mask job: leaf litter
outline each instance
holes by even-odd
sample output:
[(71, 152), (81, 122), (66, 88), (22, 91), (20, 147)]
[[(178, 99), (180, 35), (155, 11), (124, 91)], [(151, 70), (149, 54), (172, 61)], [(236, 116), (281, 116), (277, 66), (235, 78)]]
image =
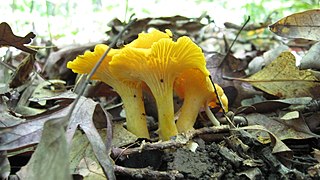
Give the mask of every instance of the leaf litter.
[[(14, 85), (8, 86), (1, 95), (1, 113), (0, 146), (3, 157), (0, 164), (2, 177), (15, 174), (26, 179), (45, 177), (51, 179), (71, 177), (68, 170), (87, 179), (93, 178), (104, 179), (111, 171), (119, 178), (209, 179), (244, 178), (254, 179), (269, 178), (303, 178), (307, 179), (319, 177), (319, 165), (316, 154), (319, 132), (313, 126), (317, 118), (309, 114), (318, 112), (317, 103), (311, 112), (311, 102), (317, 102), (318, 79), (311, 72), (297, 69), (294, 56), (287, 51), (279, 56), (270, 58), (265, 67), (259, 63), (257, 72), (248, 78), (243, 78), (251, 60), (264, 52), (255, 52), (251, 49), (244, 49), (252, 58), (236, 58), (230, 52), (225, 59), (222, 50), (214, 56), (211, 51), (206, 52), (209, 71), (214, 81), (222, 85), (230, 102), (231, 112), (225, 117), (220, 113), (216, 113), (221, 121), (227, 117), (226, 124), (234, 123), (241, 128), (231, 126), (211, 127), (210, 121), (200, 113), (194, 131), (190, 134), (180, 135), (174, 140), (159, 142), (155, 139), (139, 139), (126, 130), (118, 110), (112, 112), (112, 116), (104, 110), (122, 101), (113, 94), (112, 100), (110, 91), (103, 90), (99, 95), (80, 98), (67, 125), (56, 123), (68, 115), (72, 103), (76, 96), (68, 90), (68, 86), (75, 83), (75, 75), (65, 68), (66, 63), (86, 50), (93, 49), (94, 45), (90, 44), (62, 49), (47, 55), (45, 64), (37, 58), (27, 60), (35, 53), (23, 45), (30, 43), (31, 32), (25, 38), (12, 35), (10, 40), (1, 36), (7, 44), (31, 54), (19, 67), (2, 72), (1, 77), (7, 72), (14, 71)], [(199, 18), (190, 18), (176, 16), (137, 20), (118, 42), (119, 47), (133, 40), (139, 33), (152, 27), (159, 29), (171, 28), (175, 36), (188, 35), (200, 44), (212, 42), (201, 39), (209, 34), (214, 36), (218, 33), (214, 29), (203, 31), (203, 29), (212, 24), (201, 24)], [(317, 32), (312, 30), (312, 36), (305, 34), (306, 25), (296, 20), (297, 26), (285, 26), (287, 28), (304, 27), (292, 35), (290, 30), (276, 29), (284, 27), (275, 25), (271, 26), (271, 30), (286, 37), (303, 37), (312, 39)], [(28, 164), (19, 164), (22, 168), (8, 170), (12, 157), (18, 157), (22, 149), (26, 149), (37, 146), (36, 150), (29, 155), (30, 159)], [(115, 35), (123, 29), (124, 23), (115, 19), (110, 25), (112, 30), (107, 33), (110, 38), (108, 44), (115, 40)], [(36, 61), (43, 64), (42, 74), (47, 80), (38, 81), (39, 75), (30, 78)], [(60, 92), (56, 94), (54, 89), (49, 90), (44, 88), (53, 85), (52, 78), (66, 82)], [(39, 111), (17, 111), (16, 106), (20, 98), (20, 106), (41, 110)], [(241, 106), (241, 102), (254, 97), (265, 100)], [(298, 18), (309, 18), (319, 11), (307, 11)], [(229, 44), (213, 37), (214, 42), (227, 49)], [(12, 32), (5, 23), (1, 25), (5, 33)], [(197, 144), (194, 152), (188, 149), (190, 143)], [(34, 83), (37, 88), (27, 88), (26, 83)], [(244, 117), (245, 121), (237, 124), (238, 117)], [(247, 44), (253, 46), (258, 45), (248, 40)], [(63, 165), (65, 172), (58, 171)], [(315, 153), (315, 158), (311, 158), (310, 153)], [(302, 97), (306, 97), (305, 101), (300, 101)], [(52, 165), (47, 162), (55, 160)], [(112, 126), (108, 125), (112, 118)], [(113, 128), (113, 136), (109, 135)], [(157, 117), (150, 115), (150, 119)], [(248, 82), (257, 88), (250, 86)]]

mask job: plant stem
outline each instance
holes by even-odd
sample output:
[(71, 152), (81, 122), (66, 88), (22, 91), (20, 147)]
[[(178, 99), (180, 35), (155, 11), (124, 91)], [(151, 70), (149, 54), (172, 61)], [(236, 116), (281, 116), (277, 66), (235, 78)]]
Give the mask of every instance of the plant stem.
[(173, 94), (172, 89), (169, 89), (161, 95), (155, 96), (158, 112), (159, 131), (159, 135), (162, 140), (170, 140), (171, 136), (176, 136), (178, 133), (174, 120), (174, 115), (173, 98)]
[(123, 88), (120, 90), (116, 90), (119, 94), (122, 99), (125, 108), (126, 118), (127, 129), (134, 134), (139, 137), (144, 138), (150, 138), (147, 126), (146, 117), (143, 99), (142, 91), (141, 87), (139, 88), (134, 88), (126, 87), (128, 88)]
[(181, 112), (178, 119), (176, 124), (177, 126), (178, 132), (186, 132), (193, 129), (193, 126), (195, 122), (199, 111), (201, 106), (203, 105), (203, 100), (200, 98), (189, 96), (186, 99), (185, 97), (183, 104), (181, 108)]

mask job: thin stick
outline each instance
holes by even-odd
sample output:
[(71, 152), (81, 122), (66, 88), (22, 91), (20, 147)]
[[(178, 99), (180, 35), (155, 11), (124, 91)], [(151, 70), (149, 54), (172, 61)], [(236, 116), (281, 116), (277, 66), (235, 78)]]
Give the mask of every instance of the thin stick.
[(226, 112), (224, 108), (221, 100), (219, 95), (218, 95), (216, 87), (211, 77), (211, 75), (209, 75), (209, 78), (214, 88), (215, 93), (220, 105), (224, 115), (225, 113), (226, 115)]
[(226, 119), (233, 128), (237, 127), (234, 125), (234, 124), (226, 114), (226, 111), (225, 110), (222, 102), (219, 95), (218, 95), (216, 87), (210, 75), (209, 74), (209, 78), (211, 82), (213, 85), (215, 93), (220, 105), (223, 112), (223, 114), (226, 118)]
[(231, 49), (233, 46), (238, 37), (243, 30), (244, 28), (250, 20), (250, 16), (248, 16), (248, 18), (245, 22), (244, 24), (238, 32), (235, 38), (232, 43), (229, 47), (223, 60), (223, 61), (227, 58), (229, 53), (230, 53)]
[(239, 78), (233, 77), (223, 76), (223, 79), (230, 80), (240, 81), (247, 82), (288, 82), (292, 81), (309, 82), (320, 83), (320, 81), (318, 80), (302, 79), (262, 79), (258, 80), (252, 79)]

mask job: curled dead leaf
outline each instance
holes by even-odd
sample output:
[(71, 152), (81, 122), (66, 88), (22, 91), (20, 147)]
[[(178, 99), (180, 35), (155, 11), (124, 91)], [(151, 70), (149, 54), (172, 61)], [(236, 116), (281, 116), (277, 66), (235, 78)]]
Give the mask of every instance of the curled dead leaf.
[(319, 30), (320, 22), (320, 9), (314, 9), (302, 12), (293, 14), (283, 18), (270, 26), (270, 30), (276, 34), (283, 37), (292, 38), (302, 38), (319, 41), (320, 39), (320, 28)]
[(11, 28), (6, 22), (2, 22), (0, 25), (0, 47), (3, 46), (12, 46), (16, 48), (31, 54), (34, 54), (38, 52), (23, 45), (25, 44), (29, 44), (31, 41), (36, 35), (32, 32), (28, 33), (26, 36), (22, 37), (14, 35)]

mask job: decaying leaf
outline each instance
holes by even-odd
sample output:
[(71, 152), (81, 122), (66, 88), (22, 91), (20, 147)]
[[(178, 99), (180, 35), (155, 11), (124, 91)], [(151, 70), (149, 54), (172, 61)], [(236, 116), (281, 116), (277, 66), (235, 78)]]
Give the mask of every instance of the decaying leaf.
[(60, 179), (71, 180), (71, 175), (69, 171), (69, 167), (68, 150), (67, 144), (64, 127), (64, 122), (59, 119), (53, 119), (46, 122), (43, 129), (41, 139), (36, 149), (31, 158), (26, 166), (22, 167), (22, 169), (17, 173), (21, 180), (22, 179), (30, 180), (37, 179), (44, 179), (53, 180)]
[(11, 150), (20, 148), (39, 143), (43, 129), (44, 123), (49, 120), (52, 119), (64, 117), (68, 113), (69, 107), (58, 110), (48, 110), (48, 112), (39, 115), (32, 118), (29, 118), (29, 120), (17, 125), (6, 128), (1, 129), (0, 132), (0, 150)]
[(279, 110), (290, 107), (290, 109), (301, 108), (301, 109), (306, 108), (306, 107), (312, 100), (312, 98), (310, 97), (290, 98), (286, 99), (270, 100), (266, 100), (264, 97), (260, 96), (255, 96), (255, 97), (248, 99), (244, 99), (241, 103), (241, 105), (246, 107), (241, 112), (245, 113), (256, 112), (263, 113), (274, 112), (277, 110)]
[(66, 68), (66, 66), (67, 62), (72, 60), (76, 58), (78, 55), (82, 54), (87, 50), (92, 50), (96, 44), (102, 43), (104, 42), (98, 42), (94, 43), (89, 43), (82, 46), (78, 45), (71, 45), (63, 48), (58, 51), (50, 53), (50, 54), (46, 62), (43, 70), (50, 79), (63, 79), (65, 80), (70, 79), (71, 70)]
[[(34, 116), (24, 117), (25, 119), (18, 118), (16, 123), (6, 128), (0, 129), (0, 150), (11, 150), (35, 144), (39, 142), (41, 137), (42, 132), (44, 123), (49, 120), (52, 119), (65, 117), (68, 113), (70, 109), (70, 104), (73, 100), (75, 95), (72, 93), (65, 93), (57, 97), (52, 98), (48, 98), (45, 100), (55, 100), (60, 103), (56, 103), (56, 108), (53, 108), (41, 114)], [(87, 98), (81, 98), (79, 103), (83, 102)], [(86, 107), (78, 106), (75, 108), (84, 108)], [(23, 122), (18, 124), (19, 120)]]
[(30, 54), (20, 63), (16, 70), (10, 83), (9, 82), (9, 87), (12, 88), (16, 88), (24, 84), (29, 80), (29, 76), (32, 71), (33, 71), (33, 67), (35, 62), (35, 54)]
[(267, 132), (269, 134), (273, 148), (272, 152), (273, 154), (284, 153), (288, 156), (292, 158), (293, 157), (293, 153), (291, 149), (290, 149), (275, 135), (270, 131), (264, 127), (260, 125), (253, 125), (251, 126), (243, 127), (239, 128), (239, 129), (261, 131)]
[[(72, 173), (73, 174), (77, 174), (81, 175), (86, 179), (106, 179), (106, 178), (100, 165), (99, 166), (99, 162), (96, 157), (85, 134), (84, 134), (79, 130), (77, 130), (72, 141), (72, 143), (70, 153), (70, 169)], [(105, 131), (103, 132), (99, 131), (101, 136), (105, 136), (106, 135)]]
[(81, 160), (78, 167), (77, 166), (77, 170), (76, 174), (82, 175), (84, 179), (105, 180), (106, 178), (106, 176), (105, 176), (101, 167), (98, 163), (98, 162), (93, 160), (89, 158), (85, 158)]
[(251, 180), (258, 179), (260, 179), (262, 177), (262, 173), (260, 169), (256, 167), (252, 168), (241, 172), (240, 173), (236, 173), (240, 176), (244, 176)]
[[(146, 18), (140, 19), (133, 23), (128, 31), (124, 34), (120, 40), (118, 40), (117, 46), (120, 47), (125, 44), (129, 43), (137, 37), (140, 32), (146, 31), (150, 28), (155, 28), (163, 32), (165, 29), (169, 29), (175, 34), (180, 35), (178, 36), (185, 35), (191, 35), (195, 36), (199, 34), (199, 30), (205, 25), (200, 22), (203, 18), (209, 18), (204, 14), (197, 18), (190, 18), (178, 15), (171, 17), (166, 17)], [(121, 22), (119, 19), (115, 19), (107, 24), (111, 27), (111, 31), (105, 32), (111, 37), (108, 42), (112, 42), (113, 38), (121, 31), (126, 24), (125, 22)]]
[(8, 179), (9, 174), (10, 176), (10, 171), (11, 167), (7, 156), (7, 151), (0, 151), (0, 178), (3, 179)]
[(42, 98), (47, 97), (52, 97), (57, 96), (60, 94), (61, 94), (66, 91), (65, 85), (65, 81), (59, 80), (47, 80), (49, 81), (44, 81), (40, 82), (38, 86), (35, 89), (32, 95), (31, 96), (30, 100), (34, 101), (41, 105), (41, 106), (45, 106), (46, 104), (46, 100), (41, 100)]
[[(245, 116), (247, 120), (249, 125), (255, 125), (257, 124), (262, 126), (266, 129), (271, 132), (281, 140), (292, 139), (303, 139), (314, 138), (318, 138), (319, 136), (311, 132), (309, 128), (302, 117), (300, 116), (297, 118), (289, 120), (284, 120), (279, 117), (270, 117), (266, 115), (257, 113), (252, 113)], [(268, 136), (267, 136), (263, 134), (259, 134), (260, 138), (265, 140), (269, 140)]]
[(34, 54), (38, 52), (34, 50), (24, 46), (24, 44), (29, 44), (31, 41), (36, 35), (32, 32), (28, 33), (25, 37), (22, 37), (14, 35), (11, 28), (6, 22), (2, 22), (0, 25), (0, 47), (3, 46), (12, 46), (16, 48), (31, 54)]
[(320, 40), (320, 28), (319, 30), (320, 22), (320, 10), (318, 9), (312, 9), (314, 10), (310, 10), (298, 13), (293, 14), (283, 18), (272, 25), (270, 26), (270, 30), (276, 34), (283, 37), (292, 38), (303, 38), (318, 41)]
[(272, 62), (262, 70), (249, 77), (248, 81), (254, 86), (268, 93), (282, 98), (305, 97), (307, 96), (312, 97), (319, 97), (318, 89), (319, 87), (318, 79), (310, 72), (305, 70), (299, 70), (295, 65), (295, 57), (289, 52), (283, 52)]
[[(319, 70), (320, 68), (320, 53), (319, 55), (320, 49), (320, 42), (318, 42), (312, 46), (309, 50), (305, 56), (304, 55), (300, 61), (300, 66), (299, 64), (300, 69), (315, 69)], [(320, 37), (320, 34), (319, 35)]]
[[(78, 103), (80, 107), (82, 106), (83, 108), (78, 108), (74, 110), (69, 123), (67, 133), (67, 141), (70, 142), (77, 128), (79, 127), (83, 130), (87, 137), (90, 143), (94, 153), (96, 157), (107, 176), (114, 176), (113, 167), (113, 161), (109, 155), (110, 155), (102, 138), (98, 132), (93, 121), (95, 112), (96, 110), (100, 110), (104, 112), (100, 106), (99, 107), (97, 103), (90, 99), (85, 99), (86, 102)], [(105, 115), (104, 113), (104, 118), (109, 118), (106, 113)], [(110, 143), (112, 142), (108, 142), (106, 143)]]
[(120, 147), (134, 143), (138, 138), (138, 137), (133, 134), (123, 127), (123, 123), (121, 122), (114, 122), (113, 125), (113, 137), (114, 137), (112, 141), (112, 146), (115, 147)]

